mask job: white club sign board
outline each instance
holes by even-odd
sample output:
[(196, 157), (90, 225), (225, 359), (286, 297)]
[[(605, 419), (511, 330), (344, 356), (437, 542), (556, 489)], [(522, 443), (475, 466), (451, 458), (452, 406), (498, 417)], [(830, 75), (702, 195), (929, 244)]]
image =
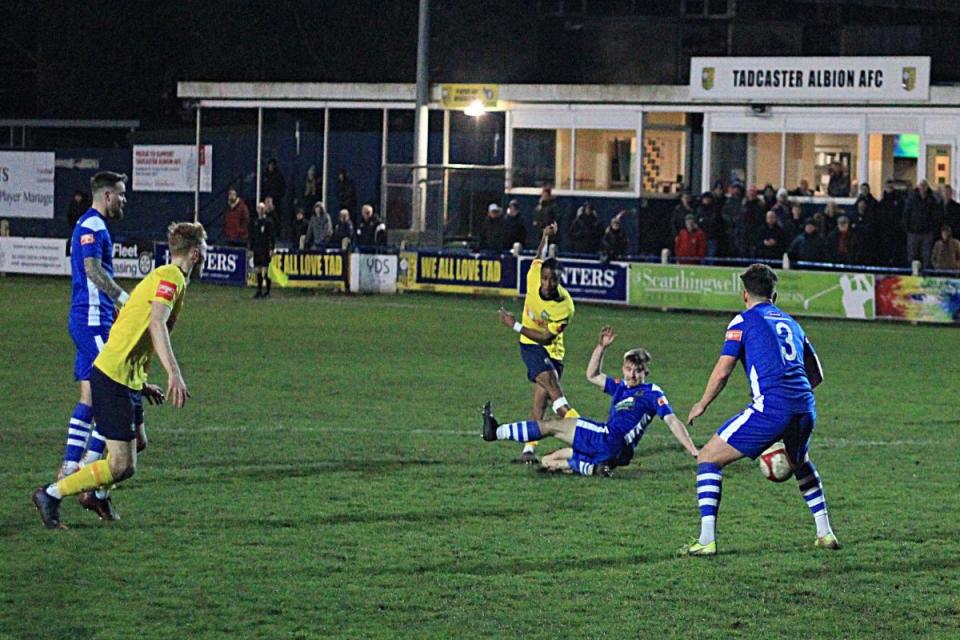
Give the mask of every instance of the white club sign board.
[(0, 152), (0, 218), (13, 217), (54, 219), (54, 190), (55, 154), (51, 152)]
[(790, 102), (834, 102), (923, 103), (929, 101), (930, 57), (805, 57), (759, 58), (728, 57), (724, 58), (692, 58), (690, 73), (690, 98), (700, 101)]
[[(196, 146), (189, 145), (135, 145), (133, 149), (133, 191), (182, 192), (194, 192), (196, 188), (198, 155)], [(199, 155), (200, 171), (200, 192), (212, 192), (212, 145), (204, 145)]]

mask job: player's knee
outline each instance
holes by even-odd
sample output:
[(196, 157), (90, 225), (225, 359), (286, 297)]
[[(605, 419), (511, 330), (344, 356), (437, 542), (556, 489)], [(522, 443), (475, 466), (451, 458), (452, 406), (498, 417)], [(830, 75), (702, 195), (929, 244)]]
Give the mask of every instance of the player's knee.
[(135, 472), (135, 462), (131, 459), (123, 459), (112, 457), (109, 460), (111, 474), (115, 482), (126, 480), (133, 476)]

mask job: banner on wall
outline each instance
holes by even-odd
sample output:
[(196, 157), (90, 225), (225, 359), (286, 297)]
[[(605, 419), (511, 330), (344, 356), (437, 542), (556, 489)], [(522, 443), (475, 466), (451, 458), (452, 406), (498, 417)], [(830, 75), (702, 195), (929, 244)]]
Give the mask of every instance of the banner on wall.
[[(628, 300), (629, 278), (629, 265), (624, 263), (569, 259), (561, 259), (564, 271), (561, 277), (561, 283), (575, 301), (587, 300), (619, 304), (626, 304)], [(525, 295), (527, 290), (526, 283), (527, 275), (533, 260), (533, 257), (520, 257), (518, 288), (519, 295)]]
[(417, 291), (427, 291), (512, 296), (516, 295), (517, 279), (517, 260), (513, 255), (499, 256), (489, 256), (478, 254), (446, 254), (441, 251), (401, 252), (399, 258), (399, 274), (398, 283), (401, 289)]
[(112, 263), (115, 277), (122, 278), (142, 279), (153, 269), (154, 265), (152, 252), (140, 250), (137, 242), (114, 242)]
[(441, 84), (441, 102), (444, 109), (465, 109), (470, 106), (478, 99), (486, 109), (496, 109), (498, 100), (498, 85), (494, 84)]
[(925, 56), (909, 57), (882, 57), (752, 57), (691, 58), (690, 77), (690, 98), (702, 100), (785, 101), (847, 102), (869, 100), (882, 100), (886, 102), (925, 102), (929, 100), (930, 58)]
[[(184, 192), (192, 192), (196, 191), (198, 154), (197, 147), (191, 145), (134, 145), (133, 150), (133, 177), (132, 190), (139, 191)], [(200, 170), (200, 192), (212, 192), (212, 145), (204, 145), (200, 150), (199, 158)]]
[[(269, 268), (269, 273), (274, 286), (296, 288), (326, 288), (343, 291), (347, 286), (347, 263), (346, 254), (339, 250), (330, 249), (325, 251), (321, 250), (274, 251)], [(256, 273), (252, 265), (252, 253), (251, 255), (247, 282), (248, 286), (256, 286)]]
[[(201, 281), (210, 283), (243, 286), (246, 281), (246, 266), (247, 262), (246, 249), (230, 247), (210, 246), (208, 252)], [(169, 246), (165, 243), (154, 243), (154, 266), (159, 267), (170, 263), (170, 257)]]
[(0, 272), (42, 275), (70, 275), (71, 271), (70, 262), (66, 252), (68, 240), (62, 239), (13, 237), (0, 237)]
[[(634, 263), (630, 265), (630, 280), (629, 303), (636, 306), (684, 309), (738, 311), (743, 308), (739, 275), (743, 270), (736, 268)], [(776, 271), (779, 277), (777, 305), (786, 312), (799, 315), (859, 319), (871, 319), (876, 316), (874, 285), (874, 275), (868, 274), (802, 271)]]
[(0, 217), (45, 218), (50, 219), (54, 218), (54, 188), (55, 154), (51, 152), (0, 152)]
[(960, 323), (960, 279), (930, 278), (911, 276), (882, 276), (877, 279), (876, 289), (877, 309), (878, 317), (898, 319), (921, 322), (942, 323)]
[(393, 294), (397, 292), (397, 284), (398, 256), (386, 254), (372, 254), (352, 253), (350, 258), (349, 278), (350, 282), (349, 291), (357, 293)]

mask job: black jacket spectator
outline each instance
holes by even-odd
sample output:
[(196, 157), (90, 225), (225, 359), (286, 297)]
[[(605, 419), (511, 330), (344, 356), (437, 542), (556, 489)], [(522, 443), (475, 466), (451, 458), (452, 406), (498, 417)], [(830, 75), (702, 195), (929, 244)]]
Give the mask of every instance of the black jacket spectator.
[(877, 220), (878, 258), (881, 264), (888, 265), (898, 265), (903, 262), (901, 254), (905, 245), (904, 232), (902, 218), (902, 200), (891, 182), (887, 182), (879, 204), (879, 214)]
[(535, 229), (535, 236), (539, 237), (543, 229), (550, 224), (557, 222), (559, 218), (559, 206), (556, 199), (552, 195), (552, 190), (544, 186), (539, 201), (534, 213), (533, 225)]
[[(91, 198), (83, 191), (78, 190), (74, 192), (67, 209), (67, 218), (71, 233), (74, 226), (75, 227), (78, 220), (91, 206)], [(960, 225), (956, 228), (960, 229)]]
[(792, 261), (821, 262), (826, 260), (825, 241), (818, 236), (816, 225), (812, 220), (808, 220), (804, 226), (804, 231), (793, 240), (789, 248), (788, 253)]
[(490, 204), (488, 210), (488, 214), (481, 226), (479, 248), (484, 251), (492, 251), (499, 252), (505, 249), (506, 238), (501, 209), (495, 204)]
[(354, 228), (348, 211), (344, 209), (340, 213), (339, 219), (334, 226), (332, 239), (331, 243), (334, 248), (342, 249), (344, 238), (349, 239), (352, 243), (354, 235)]
[(776, 219), (776, 214), (772, 212), (768, 212), (766, 222), (757, 234), (756, 243), (756, 257), (762, 259), (779, 260), (786, 251), (786, 238), (782, 229)]
[(523, 219), (519, 211), (518, 205), (516, 201), (511, 201), (504, 216), (503, 221), (506, 248), (511, 249), (515, 243), (519, 243), (523, 247), (526, 241), (526, 227)]
[(840, 264), (855, 264), (859, 262), (860, 247), (856, 232), (846, 216), (841, 216), (838, 220), (837, 228), (833, 229), (827, 237), (827, 250), (829, 258), (832, 262)]
[(681, 197), (680, 203), (675, 207), (671, 216), (671, 225), (674, 238), (685, 226), (685, 218), (687, 214), (695, 213), (695, 209), (693, 205), (693, 199), (690, 194), (684, 193)]
[(582, 206), (576, 218), (571, 226), (570, 233), (573, 251), (579, 253), (596, 253), (600, 251), (605, 230), (593, 208), (589, 203)]
[(261, 199), (265, 199), (271, 197), (277, 210), (281, 210), (286, 188), (285, 178), (279, 170), (276, 159), (270, 159), (267, 164), (266, 169), (262, 177)]
[(356, 245), (362, 247), (384, 245), (386, 244), (386, 236), (385, 229), (381, 228), (382, 223), (378, 216), (374, 213), (370, 205), (364, 205), (362, 210), (361, 219), (356, 228)]
[(938, 204), (931, 191), (927, 188), (924, 196), (922, 188), (918, 188), (913, 191), (907, 200), (904, 210), (904, 225), (907, 233), (918, 234), (933, 234), (939, 230), (939, 209)]
[(338, 204), (339, 209), (347, 209), (352, 217), (357, 215), (357, 198), (356, 189), (353, 181), (349, 177), (345, 169), (339, 169), (336, 188)]
[(608, 260), (622, 259), (626, 256), (629, 250), (629, 241), (622, 225), (622, 214), (618, 214), (612, 219), (603, 236), (603, 250), (605, 255)]

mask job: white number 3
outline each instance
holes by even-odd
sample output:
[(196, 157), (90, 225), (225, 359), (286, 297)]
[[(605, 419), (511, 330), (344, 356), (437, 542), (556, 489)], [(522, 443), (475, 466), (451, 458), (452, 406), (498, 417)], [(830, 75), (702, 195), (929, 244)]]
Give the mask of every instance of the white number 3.
[(784, 343), (781, 347), (781, 351), (786, 361), (794, 361), (797, 357), (798, 354), (795, 346), (793, 342), (793, 334), (789, 325), (784, 322), (778, 322), (775, 326), (775, 330), (778, 336), (784, 336)]

